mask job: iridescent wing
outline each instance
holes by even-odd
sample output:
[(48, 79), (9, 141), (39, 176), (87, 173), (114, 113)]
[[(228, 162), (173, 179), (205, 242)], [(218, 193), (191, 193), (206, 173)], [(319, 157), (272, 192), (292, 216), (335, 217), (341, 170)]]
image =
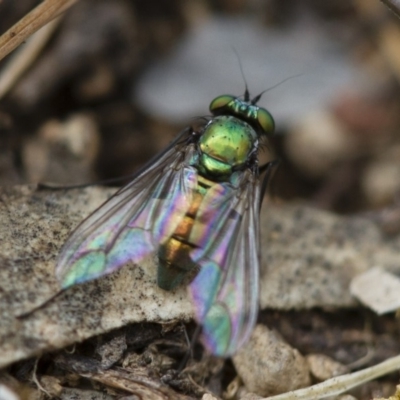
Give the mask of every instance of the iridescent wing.
[(207, 195), (197, 216), (199, 220), (208, 221), (204, 226), (200, 225), (196, 226), (193, 234), (199, 247), (190, 255), (199, 266), (201, 270), (189, 286), (189, 291), (195, 310), (196, 319), (203, 327), (202, 333), (204, 346), (212, 353), (221, 356), (228, 356), (233, 354), (247, 341), (254, 327), (258, 312), (259, 290), (259, 202), (260, 192), (257, 180), (248, 169), (243, 174), (237, 188), (232, 187), (228, 184), (218, 184)]
[(190, 156), (193, 146), (176, 146), (178, 140), (186, 141), (190, 131), (185, 131), (153, 162), (149, 163), (147, 167), (140, 171), (132, 182), (120, 190), (78, 226), (67, 241), (62, 250), (56, 268), (56, 274), (63, 288), (80, 283), (88, 281), (113, 272), (129, 261), (136, 263), (152, 252), (172, 234), (191, 203), (192, 194), (197, 185), (197, 171), (186, 162)]
[[(249, 170), (240, 173), (236, 184), (226, 183), (215, 183), (211, 185), (200, 205), (191, 231), (190, 242), (197, 246), (190, 255), (194, 262), (200, 267), (200, 271), (190, 285), (189, 290), (194, 306), (197, 321), (203, 325), (203, 341), (208, 350), (214, 354), (224, 356), (232, 354), (248, 339), (256, 320), (258, 309), (258, 281), (259, 259), (257, 251), (259, 236), (258, 215), (259, 193), (258, 184)], [(82, 223), (70, 237), (62, 249), (56, 270), (57, 276), (64, 288), (111, 273), (128, 262), (138, 262), (147, 255), (153, 252), (172, 235), (181, 220), (188, 211), (198, 184), (198, 171), (187, 162), (192, 159), (194, 147), (184, 145), (179, 148), (172, 146), (155, 161), (150, 164), (128, 185), (120, 190)]]

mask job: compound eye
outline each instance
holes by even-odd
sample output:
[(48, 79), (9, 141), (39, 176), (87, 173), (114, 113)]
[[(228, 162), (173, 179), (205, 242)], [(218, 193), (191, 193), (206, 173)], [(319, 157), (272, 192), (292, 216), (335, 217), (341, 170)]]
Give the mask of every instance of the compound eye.
[(212, 113), (217, 112), (225, 107), (234, 100), (236, 99), (234, 96), (230, 95), (222, 95), (217, 97), (210, 103), (210, 104), (209, 108)]
[(257, 120), (259, 125), (266, 134), (271, 134), (273, 133), (275, 128), (275, 124), (274, 120), (272, 116), (266, 109), (260, 108), (259, 108), (257, 112)]

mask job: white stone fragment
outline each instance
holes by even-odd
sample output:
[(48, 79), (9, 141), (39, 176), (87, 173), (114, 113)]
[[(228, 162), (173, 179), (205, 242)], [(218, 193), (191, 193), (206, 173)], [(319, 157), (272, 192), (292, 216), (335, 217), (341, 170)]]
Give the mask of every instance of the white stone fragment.
[(5, 385), (1, 384), (0, 385), (0, 400), (20, 400), (20, 398), (15, 392)]
[(400, 278), (393, 274), (386, 271), (379, 267), (375, 267), (353, 278), (350, 287), (351, 294), (379, 315), (395, 311), (400, 308)]

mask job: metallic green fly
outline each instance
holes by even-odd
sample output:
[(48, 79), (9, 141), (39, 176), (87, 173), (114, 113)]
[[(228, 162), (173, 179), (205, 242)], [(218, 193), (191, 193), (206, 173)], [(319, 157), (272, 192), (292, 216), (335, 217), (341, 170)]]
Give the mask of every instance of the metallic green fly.
[(257, 105), (261, 95), (250, 100), (247, 88), (243, 99), (229, 95), (218, 96), (210, 104), (211, 116), (199, 131), (187, 128), (161, 153), (138, 172), (130, 183), (121, 189), (78, 226), (63, 247), (55, 270), (63, 288), (95, 279), (115, 271), (129, 262), (138, 263), (147, 255), (157, 253), (159, 261), (156, 283), (163, 289), (170, 291), (185, 280), (189, 281), (188, 292), (194, 307), (196, 321), (202, 325), (202, 341), (206, 348), (217, 356), (229, 356), (236, 352), (249, 338), (257, 318), (259, 286), (259, 209), (267, 181), (268, 172), (261, 183), (258, 153), (263, 140), (274, 132), (274, 121), (270, 113)]

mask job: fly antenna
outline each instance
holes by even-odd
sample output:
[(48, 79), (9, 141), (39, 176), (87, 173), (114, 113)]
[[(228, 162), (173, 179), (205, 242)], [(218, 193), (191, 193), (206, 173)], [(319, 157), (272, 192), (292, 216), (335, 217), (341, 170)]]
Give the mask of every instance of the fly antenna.
[(300, 76), (304, 75), (304, 73), (299, 73), (301, 74), (298, 74), (288, 77), (269, 88), (263, 91), (252, 99), (251, 102), (252, 105), (255, 105), (259, 101), (263, 94), (279, 86), (287, 81)]
[(233, 50), (237, 58), (239, 65), (242, 77), (245, 84), (244, 101), (247, 102), (250, 100), (250, 94), (249, 92), (247, 83), (243, 69), (243, 68), (240, 57), (235, 47), (232, 47)]

